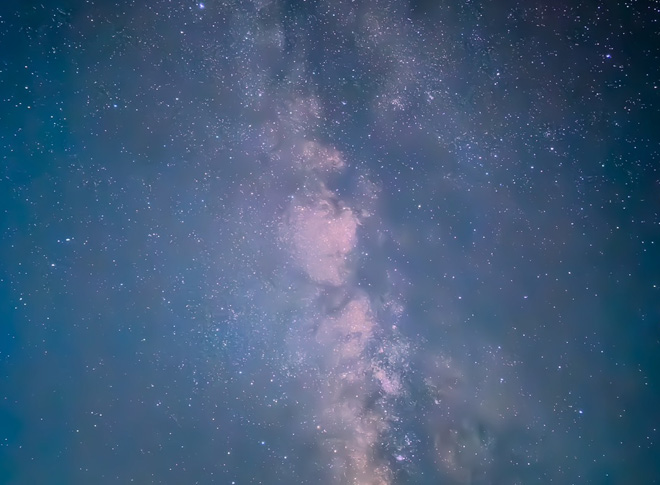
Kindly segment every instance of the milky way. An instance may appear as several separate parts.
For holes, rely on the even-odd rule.
[[[333,434],[337,433],[341,438],[330,446],[332,461],[338,461],[337,474],[357,483],[387,483],[387,474],[374,458],[374,452],[382,433],[387,426],[387,417],[365,409],[366,394],[375,379],[381,384],[380,388],[387,393],[396,393],[398,389],[397,377],[387,376],[382,369],[373,368],[369,361],[368,347],[374,336],[376,324],[367,297],[359,297],[341,303],[340,308],[333,308],[334,315],[322,315],[314,335],[324,352],[321,357],[327,383],[320,400],[322,423]],[[295,205],[291,207],[285,231],[291,241],[291,251],[296,262],[314,282],[320,285],[345,286],[350,276],[347,261],[356,246],[358,221],[349,207],[341,207],[341,201],[331,201],[332,194],[323,189],[319,194],[313,194],[309,206]]]
[[[376,337],[382,333],[367,294],[356,285],[356,250],[359,245],[358,230],[361,223],[357,208],[352,208],[326,185],[346,167],[345,157],[336,150],[317,141],[307,139],[309,128],[297,131],[296,139],[285,153],[280,152],[279,167],[289,166],[301,183],[282,214],[279,224],[279,240],[291,259],[291,264],[305,275],[307,282],[315,296],[303,304],[308,308],[298,309],[308,314],[307,319],[292,326],[289,352],[300,355],[300,348],[315,349],[298,362],[299,367],[319,367],[316,385],[320,392],[313,405],[318,416],[318,429],[322,431],[320,446],[330,467],[333,481],[370,484],[389,483],[392,477],[387,460],[377,454],[380,443],[386,436],[390,421],[397,416],[388,416],[377,404],[399,394],[401,390],[400,368],[379,366],[376,354],[388,352],[378,345]],[[322,118],[314,100],[306,100],[312,107],[307,109],[301,102],[292,103],[302,112],[314,111],[317,118]],[[380,361],[387,360],[388,355],[380,355]]]

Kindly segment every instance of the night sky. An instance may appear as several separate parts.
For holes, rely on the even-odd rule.
[[[0,6],[0,483],[5,484],[583,484],[660,484],[660,1],[357,1],[20,0]]]

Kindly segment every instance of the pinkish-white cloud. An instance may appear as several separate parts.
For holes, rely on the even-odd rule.
[[[325,198],[320,198],[310,204],[299,204],[291,206],[288,216],[288,222],[283,229],[283,239],[288,243],[294,260],[315,283],[339,286],[346,283],[346,278],[348,274],[347,259],[357,242],[356,232],[358,225],[358,220],[356,216],[350,209],[334,206],[330,200]]]
[[[375,351],[373,343],[379,329],[369,298],[351,288],[352,277],[351,256],[357,245],[357,230],[360,223],[357,212],[345,205],[324,183],[330,173],[341,170],[345,163],[340,153],[317,142],[304,140],[293,144],[293,168],[313,174],[303,194],[297,197],[285,212],[279,237],[288,250],[294,264],[319,288],[330,286],[346,295],[354,295],[327,314],[318,314],[313,339],[309,345],[320,350],[315,357],[325,373],[319,404],[318,414],[322,429],[333,437],[325,439],[324,446],[340,483],[383,485],[390,483],[391,473],[386,462],[378,457],[378,450],[390,424],[390,418],[368,402],[375,391],[384,399],[400,395],[402,388],[401,379],[394,367],[386,364],[390,359],[381,354],[387,351],[381,346],[378,358],[370,354]],[[364,187],[369,189],[365,199],[371,206],[378,190],[365,182]],[[307,304],[320,305],[319,300]]]

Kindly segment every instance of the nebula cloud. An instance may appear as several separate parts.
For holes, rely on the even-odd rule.
[[[321,394],[317,402],[318,425],[325,434],[321,447],[327,454],[326,461],[337,483],[386,484],[391,482],[392,472],[379,449],[394,417],[384,414],[385,406],[375,404],[399,396],[404,386],[395,366],[382,364],[394,360],[394,356],[383,356],[396,346],[378,345],[383,333],[368,296],[355,285],[355,264],[351,263],[358,244],[358,230],[361,223],[359,214],[367,215],[361,208],[353,208],[326,187],[327,178],[345,168],[346,161],[340,152],[317,141],[304,139],[291,144],[293,167],[300,174],[305,186],[304,191],[292,195],[291,203],[282,214],[280,225],[280,241],[294,264],[316,290],[317,297],[306,302],[315,321],[309,324],[313,330],[309,337],[297,338],[295,346],[312,346],[319,351],[305,358],[320,369],[319,386]],[[318,114],[315,105],[306,110],[303,102],[293,102],[297,109],[292,117],[300,122],[311,119],[310,113]],[[377,190],[373,189],[369,192],[374,198]]]
[[[289,243],[292,254],[296,262],[314,282],[338,286],[344,284],[348,273],[346,260],[356,244],[356,233],[358,222],[356,217],[350,209],[333,207],[331,201],[326,198],[320,198],[308,205],[295,205],[291,207],[288,216],[289,222],[286,228],[284,238]]]

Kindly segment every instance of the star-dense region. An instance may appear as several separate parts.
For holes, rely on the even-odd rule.
[[[33,0],[2,3],[0,20],[0,484],[609,484],[660,483],[660,110],[660,2],[466,0],[189,1]]]

